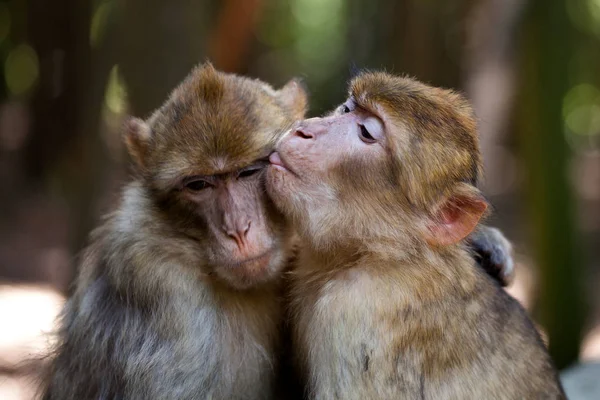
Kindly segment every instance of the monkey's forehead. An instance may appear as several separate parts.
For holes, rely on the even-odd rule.
[[[154,154],[170,163],[173,168],[181,169],[181,173],[207,175],[223,173],[245,167],[259,159],[267,157],[281,136],[293,123],[293,119],[280,111],[277,107],[265,102],[251,102],[239,98],[224,100],[210,107],[196,106],[189,109],[177,120],[162,127],[162,131],[157,133]]]
[[[428,109],[446,108],[466,116],[472,116],[472,109],[470,103],[459,93],[452,90],[431,86],[410,77],[401,75],[394,75],[384,72],[364,72],[354,77],[349,86],[349,93],[358,99],[377,100],[384,105],[400,110],[413,111],[414,107],[420,105],[426,105]]]
[[[252,118],[246,119],[230,114],[225,115],[216,113],[209,118],[201,118],[181,124],[177,128],[167,132],[155,149],[155,153],[181,170],[183,174],[215,175],[232,171],[245,167],[260,159],[266,158],[272,151],[278,139],[284,132],[286,126],[291,125],[291,120],[288,124],[256,121]]]
[[[460,94],[450,90],[430,86],[408,77],[391,75],[383,72],[367,72],[359,75],[350,83],[349,92],[358,105],[370,111],[383,119],[390,119],[401,121],[403,125],[412,128],[409,132],[417,136],[427,135],[434,139],[442,135],[445,140],[454,138],[476,140],[476,121],[470,103]]]
[[[154,144],[153,153],[160,159],[178,168],[193,169],[199,174],[213,174],[226,169],[240,168],[268,155],[283,132],[289,128],[294,120],[291,110],[283,105],[277,92],[269,85],[261,81],[220,72],[207,65],[195,69],[178,88],[174,91],[169,99],[148,121],[154,135]]]
[[[187,124],[222,124],[226,126],[235,124],[256,127],[281,125],[293,117],[291,111],[282,104],[276,91],[269,85],[260,81],[212,70],[211,74],[201,73],[196,73],[184,81],[172,94],[166,103],[150,118],[149,125],[159,131],[176,130]]]

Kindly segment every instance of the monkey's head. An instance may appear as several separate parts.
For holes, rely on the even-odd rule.
[[[276,152],[271,155],[267,186],[274,201],[291,219],[301,235],[315,245],[325,247],[344,243],[373,244],[400,240],[409,245],[421,241],[438,247],[457,243],[473,230],[487,206],[475,186],[481,170],[475,120],[468,102],[452,91],[431,87],[411,79],[378,72],[358,75],[351,83],[347,101],[330,115],[306,120],[290,131],[278,144]]]
[[[209,63],[195,69],[172,94],[166,103],[146,121],[132,119],[126,124],[125,143],[135,163],[138,178],[153,201],[162,219],[172,227],[173,232],[198,243],[200,251],[204,251],[205,259],[199,267],[206,270],[235,288],[243,289],[267,281],[281,271],[285,264],[292,233],[266,195],[263,177],[268,155],[281,135],[298,119],[303,118],[307,102],[307,95],[299,84],[293,80],[278,91],[263,82],[216,71]]]

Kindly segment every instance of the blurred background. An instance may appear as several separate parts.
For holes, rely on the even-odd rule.
[[[120,140],[120,127],[127,114],[146,118],[197,63],[210,59],[218,69],[257,77],[279,87],[295,75],[303,78],[311,94],[311,116],[332,109],[344,99],[346,83],[353,68],[370,68],[411,75],[432,84],[462,90],[473,103],[478,117],[486,170],[483,188],[496,209],[489,223],[502,229],[515,244],[518,276],[509,289],[527,308],[547,335],[552,355],[561,369],[580,361],[600,360],[600,119],[600,0],[205,0],[0,0],[0,399],[31,399],[30,368],[22,368],[24,359],[44,351],[53,322],[76,273],[75,256],[86,243],[87,234],[116,200],[119,188],[128,178],[127,159]]]

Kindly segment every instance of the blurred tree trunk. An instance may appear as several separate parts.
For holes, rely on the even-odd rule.
[[[168,2],[140,0],[124,0],[121,4],[121,34],[119,62],[126,83],[131,114],[140,117],[145,118],[155,109],[162,104],[168,95],[195,65],[208,59],[212,61],[217,68],[232,72],[244,72],[247,68],[247,55],[257,15],[263,0],[230,0],[223,2],[208,0],[191,2],[186,0],[172,0]],[[202,39],[209,37],[209,42]]]
[[[40,71],[38,86],[32,101],[32,129],[26,151],[26,167],[31,180],[39,182],[44,189],[60,190],[67,200],[69,211],[70,250],[75,253],[81,249],[95,220],[94,206],[103,193],[106,167],[106,148],[99,134],[99,122],[106,80],[110,65],[109,57],[105,54],[93,53],[90,44],[91,2],[78,0],[60,0],[52,1],[34,0],[29,2],[28,16],[29,38],[39,57]],[[74,270],[67,274],[73,276]]]
[[[64,155],[69,144],[80,134],[79,129],[82,125],[85,90],[90,81],[89,19],[90,10],[88,1],[57,0],[52,2],[34,0],[29,3],[28,15],[29,38],[38,55],[40,70],[38,86],[32,102],[33,123],[28,150],[27,168],[32,178],[43,178],[49,171]]]
[[[522,158],[525,162],[529,176],[526,188],[537,260],[541,269],[541,281],[540,322],[549,335],[551,353],[558,367],[562,368],[577,360],[584,316],[581,275],[582,259],[574,227],[574,204],[572,191],[568,180],[569,158],[568,146],[565,140],[562,113],[562,100],[568,88],[568,67],[572,54],[572,27],[567,17],[565,0],[532,0],[527,10],[522,33],[520,95],[518,104],[520,139]]]
[[[467,18],[477,1],[465,0],[446,2],[415,0],[376,0],[372,2],[354,0],[350,2],[352,19],[350,33],[350,55],[359,65],[380,69],[382,65],[389,65],[396,74],[407,74],[435,85],[457,88],[461,83],[461,64],[463,57],[466,30],[465,25]],[[374,26],[373,21],[378,21]]]
[[[484,0],[478,2],[468,19],[468,40],[464,63],[464,77],[466,92],[472,103],[477,117],[481,122],[479,126],[480,145],[484,162],[485,178],[481,184],[487,196],[505,194],[515,187],[516,173],[512,155],[507,146],[511,112],[513,108],[516,76],[515,59],[515,29],[522,16],[525,0]]]
[[[145,118],[165,100],[168,95],[196,64],[203,61],[206,53],[205,44],[202,39],[207,36],[214,13],[214,3],[210,0],[195,1],[183,0],[160,1],[156,0],[124,0],[119,3],[120,15],[119,65],[128,90],[130,113],[138,117]]]

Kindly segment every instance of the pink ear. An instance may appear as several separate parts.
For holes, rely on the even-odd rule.
[[[476,198],[463,196],[459,196],[448,199],[438,212],[434,220],[428,226],[428,232],[426,232],[426,240],[430,245],[437,246],[445,246],[457,243],[470,234],[474,229],[487,208],[487,203],[480,198]]]
[[[279,90],[279,96],[284,105],[292,111],[294,118],[299,119],[304,119],[308,103],[308,95],[305,88],[299,79],[291,79],[284,87]]]
[[[138,166],[143,167],[144,165],[147,146],[151,136],[151,132],[149,127],[143,120],[136,118],[129,118],[124,125],[124,140],[129,153]]]

